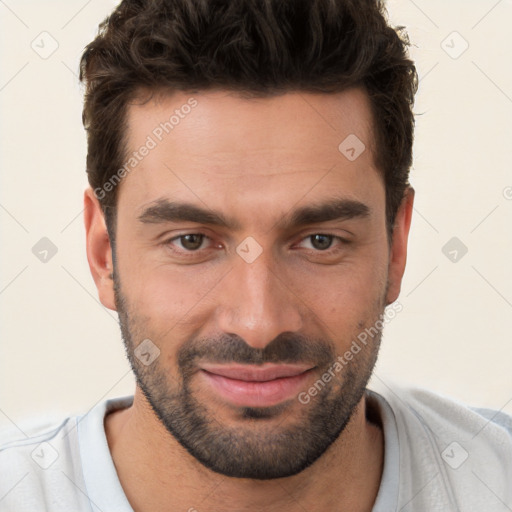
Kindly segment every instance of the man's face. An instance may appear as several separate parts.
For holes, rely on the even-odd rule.
[[[380,332],[336,372],[332,364],[349,349],[359,333],[375,325],[387,303],[396,299],[397,287],[389,272],[390,254],[386,232],[384,183],[373,163],[371,121],[368,99],[359,89],[338,94],[324,95],[290,93],[272,98],[244,99],[225,91],[194,93],[196,105],[180,110],[180,119],[167,134],[160,126],[191,97],[181,92],[128,108],[128,148],[130,153],[149,143],[148,135],[156,144],[120,184],[117,212],[115,275],[115,299],[127,352],[141,390],[168,431],[195,457],[210,469],[229,476],[264,479],[294,475],[316,460],[340,434],[360,402],[378,354]],[[297,397],[316,385],[320,392],[310,394],[308,402]],[[367,148],[358,156],[362,146],[354,143],[354,134]],[[331,367],[331,379],[317,383]],[[351,135],[349,148],[338,146]],[[211,217],[200,216],[199,209]]]

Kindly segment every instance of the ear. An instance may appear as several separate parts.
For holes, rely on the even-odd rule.
[[[99,298],[102,304],[109,309],[116,311],[114,296],[113,266],[111,245],[102,209],[92,189],[93,188],[87,188],[84,193],[84,218],[86,233],[86,237],[87,257],[91,273],[98,290]]]
[[[407,255],[407,246],[412,214],[415,191],[410,185],[404,193],[402,201],[396,216],[395,223],[393,229],[392,240],[390,250],[390,259],[388,269],[388,276],[389,282],[386,300],[386,306],[397,300],[400,292],[402,279],[405,270]]]

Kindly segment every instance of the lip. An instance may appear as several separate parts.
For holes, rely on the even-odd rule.
[[[257,407],[267,407],[278,404],[295,396],[303,386],[304,382],[309,376],[313,367],[309,365],[283,365],[267,364],[258,366],[248,365],[225,365],[203,364],[201,368],[200,374],[214,392],[219,395],[225,400],[236,406]]]

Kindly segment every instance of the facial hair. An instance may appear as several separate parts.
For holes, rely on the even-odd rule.
[[[273,363],[307,363],[315,367],[318,383],[337,358],[334,342],[327,339],[314,339],[295,333],[283,332],[263,348],[252,348],[240,337],[222,333],[214,337],[180,340],[179,344],[164,335],[152,332],[150,321],[136,314],[121,290],[120,280],[114,271],[115,300],[126,353],[138,385],[155,414],[169,433],[197,460],[212,471],[231,477],[265,480],[292,476],[302,471],[315,462],[343,432],[362,398],[376,362],[382,334],[381,329],[366,346],[349,361],[338,374],[327,383],[323,380],[317,394],[305,405],[296,399],[268,407],[234,407],[236,421],[228,425],[219,420],[213,400],[201,399],[201,390],[194,378],[200,369],[197,362],[254,364]],[[147,338],[168,353],[170,346],[179,347],[176,354],[176,371],[161,364],[163,358],[158,358],[146,367],[135,355],[136,346]],[[383,296],[372,306],[372,314],[360,321],[354,331],[360,332],[380,319],[384,310]]]

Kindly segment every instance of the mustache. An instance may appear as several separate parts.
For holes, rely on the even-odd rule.
[[[303,363],[312,364],[316,366],[324,366],[330,364],[335,358],[335,352],[334,345],[329,340],[313,339],[294,333],[285,332],[275,338],[263,348],[255,348],[246,343],[242,338],[236,335],[223,334],[213,338],[203,338],[188,340],[178,350],[177,359],[178,365],[183,371],[192,370],[196,367],[199,361],[218,364],[229,363],[260,365],[267,363],[280,363],[284,364]]]

